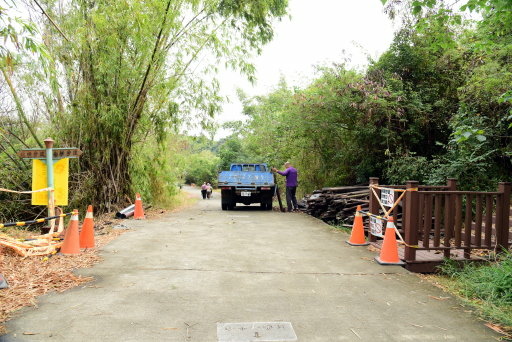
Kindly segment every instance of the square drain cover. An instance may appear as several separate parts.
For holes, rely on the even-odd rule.
[[[245,323],[217,323],[217,337],[219,342],[276,342],[297,341],[297,337],[290,322],[249,322]]]

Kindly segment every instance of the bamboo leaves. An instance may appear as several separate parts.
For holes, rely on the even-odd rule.
[[[141,175],[133,167],[143,167],[132,156],[137,144],[165,140],[165,133],[177,123],[191,120],[191,115],[198,115],[197,121],[209,125],[208,121],[218,110],[220,100],[218,83],[212,73],[221,60],[230,60],[234,66],[251,76],[254,72],[247,60],[251,52],[256,50],[270,38],[272,21],[285,14],[286,0],[262,0],[240,3],[215,0],[191,1],[152,0],[142,2],[134,0],[104,1],[73,0],[66,4],[60,3],[61,11],[48,13],[68,32],[74,32],[72,45],[60,40],[58,36],[52,36],[54,52],[68,77],[68,101],[73,104],[67,110],[62,138],[72,140],[76,135],[71,133],[79,126],[81,139],[78,143],[91,153],[81,159],[81,169],[96,169],[97,173],[92,175],[94,183],[104,185],[90,196],[98,199],[105,205],[123,200],[131,191],[131,175]],[[231,22],[239,23],[235,31]],[[66,51],[58,46],[71,48]]]

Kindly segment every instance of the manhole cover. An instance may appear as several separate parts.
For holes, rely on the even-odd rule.
[[[249,322],[245,323],[217,323],[217,337],[219,342],[276,342],[297,341],[297,337],[290,322]]]

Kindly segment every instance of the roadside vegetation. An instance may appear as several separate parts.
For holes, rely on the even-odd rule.
[[[318,67],[317,76],[304,88],[289,86],[284,78],[270,93],[254,97],[240,93],[247,121],[229,124],[235,129],[224,147],[235,146],[258,163],[264,161],[279,166],[289,159],[300,171],[300,188],[304,193],[321,187],[367,183],[369,177],[380,177],[382,184],[397,184],[413,179],[423,184],[444,184],[447,177],[457,178],[460,189],[495,190],[498,182],[512,179],[511,149],[512,145],[512,62],[512,4],[505,1],[474,1],[458,2],[453,9],[441,1],[387,2],[385,10],[401,24],[389,49],[376,60],[369,60],[369,66],[363,71],[352,69],[342,62]],[[482,16],[482,20],[472,20],[469,14]]]
[[[490,261],[486,261],[483,264],[473,263],[461,265],[453,261],[446,261],[440,268],[441,274],[427,277],[432,281],[445,290],[454,294],[460,298],[464,304],[474,310],[481,317],[492,322],[489,327],[496,330],[500,330],[508,335],[511,340],[512,338],[512,253],[507,252],[497,256],[496,260]]]
[[[220,0],[182,1],[160,0],[138,1],[42,0],[22,1],[0,0],[0,38],[3,42],[0,48],[0,161],[3,167],[0,173],[0,187],[15,190],[29,190],[31,186],[31,162],[16,157],[16,151],[25,148],[43,147],[42,140],[50,135],[56,142],[56,147],[78,146],[84,153],[80,158],[70,163],[70,206],[81,209],[92,203],[98,212],[112,211],[132,200],[135,192],[140,192],[147,203],[167,203],[177,192],[177,185],[190,173],[201,179],[213,177],[211,170],[195,170],[199,164],[216,170],[217,157],[206,151],[191,154],[187,146],[191,138],[177,133],[183,126],[189,125],[207,128],[215,126],[213,118],[221,102],[216,74],[220,67],[236,70],[253,80],[255,70],[250,61],[273,36],[273,24],[286,15],[287,0],[264,0],[248,1]],[[32,218],[43,213],[43,209],[31,207],[26,195],[1,194],[0,199],[4,204],[0,216],[1,222]]]
[[[286,0],[272,0],[242,3],[226,0],[172,3],[164,0],[153,0],[142,6],[136,1],[91,3],[85,0],[43,2],[46,16],[30,1],[15,3],[4,0],[1,14],[2,36],[7,41],[0,53],[2,67],[0,115],[2,141],[0,156],[3,166],[0,187],[18,190],[29,190],[31,162],[16,157],[15,150],[40,146],[45,136],[53,136],[58,146],[77,146],[85,153],[71,164],[71,206],[82,208],[91,202],[99,211],[108,211],[126,203],[136,190],[141,192],[147,203],[165,203],[176,194],[180,183],[215,182],[216,172],[244,159],[280,167],[287,159],[300,169],[300,191],[304,193],[322,187],[365,183],[371,175],[380,177],[382,183],[401,183],[409,179],[431,184],[443,184],[448,176],[458,178],[459,189],[492,190],[498,181],[511,179],[512,37],[511,2],[500,0],[467,0],[450,6],[441,0],[385,1],[383,9],[400,24],[388,50],[362,70],[352,69],[343,62],[320,66],[309,84],[302,88],[289,85],[284,79],[266,94],[250,97],[240,92],[246,121],[227,123],[233,134],[219,141],[213,141],[216,124],[212,119],[221,102],[215,77],[218,63],[223,63],[253,78],[255,72],[247,57],[258,52],[273,36],[272,24],[286,14]],[[39,215],[24,196],[0,193],[6,204],[0,215],[4,221]],[[178,131],[186,123],[196,122],[209,133],[201,137],[190,137]],[[31,13],[31,20],[18,18],[19,11]]]

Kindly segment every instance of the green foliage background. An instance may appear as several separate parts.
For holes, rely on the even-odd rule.
[[[134,192],[141,192],[147,202],[165,203],[176,193],[177,184],[215,182],[217,172],[235,162],[264,162],[279,168],[287,160],[299,168],[301,192],[326,186],[365,183],[370,176],[382,177],[382,183],[402,183],[411,178],[424,183],[444,183],[446,177],[457,177],[460,189],[493,190],[497,182],[511,180],[512,74],[512,4],[503,0],[466,0],[453,5],[433,0],[401,1],[383,1],[385,11],[402,22],[389,49],[376,60],[371,60],[366,70],[354,70],[341,63],[319,67],[315,78],[305,88],[290,87],[283,78],[270,93],[254,97],[240,93],[247,121],[228,124],[233,134],[217,142],[205,137],[193,138],[178,134],[179,127],[188,122],[200,122],[204,128],[215,127],[213,116],[220,107],[219,85],[214,76],[221,64],[238,70],[253,80],[254,70],[249,58],[273,38],[273,23],[286,15],[287,2],[283,0],[235,1],[228,0],[174,1],[165,0],[135,1],[46,0],[41,2],[59,29],[39,13],[32,24],[9,15],[9,4],[0,14],[0,37],[10,42],[0,49],[3,80],[0,89],[6,100],[0,101],[2,141],[0,159],[5,166],[0,172],[1,187],[22,190],[30,187],[30,165],[15,156],[16,149],[38,146],[44,137],[53,136],[58,146],[77,146],[85,152],[80,159],[71,163],[72,206],[84,207],[91,202],[100,210],[112,210],[132,200]],[[2,193],[5,200],[4,220],[40,214],[41,208],[30,208],[26,198]],[[481,20],[473,21],[464,18],[467,12],[479,13]]]
[[[440,1],[412,1],[405,4],[399,1],[388,4],[388,11],[407,10],[402,28],[396,32],[394,40],[388,50],[377,60],[372,60],[365,71],[357,71],[340,64],[319,68],[318,75],[306,88],[290,88],[283,79],[274,90],[267,94],[250,98],[241,93],[247,123],[235,130],[231,139],[238,139],[244,154],[255,160],[262,160],[274,165],[281,165],[289,159],[299,170],[302,193],[326,186],[345,185],[367,182],[370,176],[381,177],[381,183],[395,184],[414,179],[426,184],[443,184],[448,177],[458,178],[460,189],[483,190],[495,190],[498,181],[510,181],[512,174],[511,151],[512,144],[511,115],[512,30],[510,5],[494,0],[504,6],[493,6],[486,2],[468,1],[462,8],[477,11],[484,17],[479,21],[464,20],[459,9],[450,8]]]
[[[145,202],[165,204],[176,193],[176,184],[192,173],[196,179],[215,179],[219,159],[211,152],[189,153],[177,131],[186,123],[197,122],[210,127],[221,102],[218,82],[215,77],[220,65],[240,72],[252,80],[255,74],[250,58],[273,38],[273,24],[286,14],[287,0],[234,1],[230,0],[147,0],[98,1],[86,0],[41,0],[45,15],[27,3],[0,0],[0,37],[11,44],[0,47],[0,67],[6,83],[0,89],[15,103],[16,111],[11,110],[9,100],[2,108],[2,124],[6,129],[10,120],[18,124],[7,133],[12,135],[5,143],[2,160],[9,160],[9,169],[18,168],[21,162],[13,151],[28,146],[41,146],[42,137],[51,136],[56,142],[56,147],[75,146],[85,151],[79,160],[71,163],[71,206],[81,208],[92,203],[98,211],[111,211],[133,200],[135,191],[143,194]],[[25,182],[30,167],[23,165],[23,182],[13,177],[2,183],[5,187],[25,190],[31,186]],[[28,205],[26,201],[0,213],[1,220],[21,219],[21,209]],[[14,17],[16,8],[31,12],[33,22]],[[23,106],[34,110],[29,116]],[[38,209],[32,209],[32,217]]]

